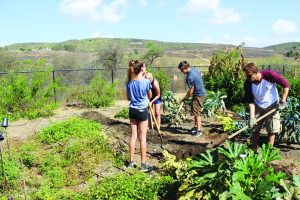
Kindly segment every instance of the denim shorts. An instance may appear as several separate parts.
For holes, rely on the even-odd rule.
[[[129,108],[129,117],[130,119],[134,119],[138,121],[144,121],[148,120],[148,107],[141,109]]]

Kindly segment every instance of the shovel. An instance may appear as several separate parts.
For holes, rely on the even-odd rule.
[[[249,128],[253,128],[248,125],[246,126],[234,133],[229,136],[225,139],[220,142],[219,142],[215,144],[212,143],[207,145],[207,148],[213,148],[219,146],[225,142],[225,141],[230,139],[234,137],[244,131]],[[257,119],[255,122],[256,123],[260,121],[268,116],[277,110],[275,107],[274,109],[270,110],[270,111],[263,115],[258,118]]]
[[[160,128],[159,127],[153,111],[151,104],[149,102],[149,107],[150,113],[155,124],[160,137],[161,143],[161,147],[163,150],[163,142],[162,135],[160,131]]]

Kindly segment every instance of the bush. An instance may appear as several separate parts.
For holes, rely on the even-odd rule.
[[[164,95],[165,93],[165,92],[171,89],[171,82],[170,78],[167,73],[163,70],[160,69],[155,72],[151,72],[153,73],[153,77],[158,80],[159,86],[160,84],[161,94]]]
[[[227,51],[220,51],[213,54],[211,60],[211,64],[209,68],[209,73],[203,76],[204,84],[207,90],[216,91],[221,91],[225,93],[227,97],[225,101],[226,107],[231,108],[231,106],[244,102],[244,82],[245,78],[241,68],[244,64],[244,58],[240,49],[232,49]]]
[[[30,80],[23,74],[19,74],[12,72],[7,75],[7,77],[3,77],[0,82],[0,85],[2,89],[0,92],[0,116],[7,116],[7,113],[12,113],[11,118],[16,119],[22,117],[31,119],[39,117],[43,117],[52,115],[54,110],[57,106],[53,99],[55,96],[54,90],[58,88],[58,84],[53,82],[49,81],[49,77],[51,72],[50,69],[46,72],[37,72],[33,73]],[[45,63],[41,61],[37,61],[38,63],[38,68],[42,67]]]
[[[123,108],[113,117],[117,118],[121,118],[128,119],[129,117],[129,108]]]
[[[92,108],[107,107],[113,105],[116,98],[116,91],[115,87],[116,83],[112,84],[107,83],[107,81],[103,80],[102,76],[98,73],[91,81],[90,85],[82,88],[81,93],[78,98],[88,107]]]
[[[112,177],[106,178],[96,187],[90,189],[89,195],[86,199],[143,199],[147,200],[147,199],[151,200],[158,199],[165,199],[168,191],[166,188],[174,182],[170,176],[162,176],[156,175],[149,178],[149,175],[142,172],[140,172],[133,175],[129,175],[125,173],[118,174]]]

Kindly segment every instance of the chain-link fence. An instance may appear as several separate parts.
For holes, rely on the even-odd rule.
[[[78,92],[80,87],[84,86],[89,85],[91,80],[96,76],[101,76],[108,83],[115,83],[118,96],[118,99],[126,99],[126,94],[127,68],[110,69],[104,68],[67,69],[55,70],[51,71],[51,76],[49,76],[49,81],[59,81],[60,85],[62,89],[55,91],[56,95],[56,101],[69,102],[76,102],[76,94],[78,97]],[[170,66],[168,67],[150,67],[152,71],[163,70],[169,76],[171,83],[171,91],[176,93],[183,92],[187,92],[187,87],[185,83],[185,75],[178,70],[177,66]],[[281,74],[286,75],[292,75],[296,77],[300,76],[300,66],[270,65],[260,65],[261,69],[271,69],[276,71]],[[47,71],[26,71],[22,72],[14,72],[24,74],[29,80],[34,72],[38,72],[42,73]],[[206,73],[208,70],[208,66],[195,66],[201,73]],[[1,77],[7,75],[9,72],[0,72]]]

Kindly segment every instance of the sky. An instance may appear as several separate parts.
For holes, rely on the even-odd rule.
[[[174,0],[51,0],[0,0],[0,46],[17,43],[38,42],[61,42],[74,39],[82,39],[103,37],[104,38],[125,38],[148,39],[169,42],[181,42],[227,44],[239,45],[243,43],[249,47],[264,47],[270,45],[288,42],[300,42],[300,16],[299,12],[300,0]]]

